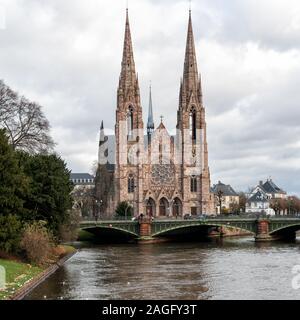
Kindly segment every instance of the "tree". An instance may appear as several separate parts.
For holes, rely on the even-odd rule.
[[[9,141],[13,148],[14,149],[24,150],[32,154],[35,153],[44,153],[52,150],[55,145],[49,133],[50,131],[50,126],[48,121],[42,111],[42,107],[38,104],[34,102],[31,102],[24,97],[19,97],[18,94],[5,85],[3,81],[0,81],[0,126],[6,130],[9,137]]]
[[[23,165],[24,171],[29,178],[29,191],[24,200],[24,213],[26,216],[26,220],[42,220],[47,222],[47,225],[56,237],[59,233],[59,226],[65,223],[69,217],[69,212],[72,204],[71,193],[73,185],[70,180],[70,171],[67,169],[66,164],[61,158],[56,155],[29,155],[25,153],[20,153],[19,156]]]
[[[240,207],[239,203],[238,203],[234,201],[235,202],[231,202],[229,205],[229,212],[235,214],[239,214],[240,212]]]
[[[19,250],[19,246],[21,234],[22,226],[20,219],[15,215],[10,214],[6,216],[0,214],[0,250],[5,252],[8,253],[17,253]]]
[[[24,230],[20,244],[21,248],[25,251],[26,256],[29,262],[42,266],[46,264],[51,255],[53,246],[52,235],[46,227],[46,223],[43,221],[35,221],[29,224],[26,224]]]
[[[300,212],[300,199],[296,196],[289,196],[286,201],[286,205],[288,212],[288,214],[295,214]]]
[[[94,187],[78,186],[72,192],[72,196],[74,204],[73,206],[80,210],[82,216],[85,217],[91,217],[93,212],[95,199],[95,189]]]
[[[26,192],[28,185],[28,180],[24,174],[19,166],[17,157],[12,148],[8,143],[8,139],[5,133],[5,131],[0,129],[0,196],[0,215],[16,214],[20,214],[22,210],[23,204],[23,196]]]
[[[239,195],[239,212],[245,212],[246,210],[246,206],[247,198],[244,192],[240,192]]]
[[[133,209],[132,206],[126,201],[124,201],[119,203],[116,209],[116,215],[120,217],[131,217],[133,213]]]
[[[16,92],[15,92],[7,86],[6,86],[2,80],[0,80],[0,123],[6,121],[10,116],[16,109],[17,102],[18,96]]]
[[[220,214],[224,213],[223,212],[223,206],[222,208],[223,200],[223,195],[224,195],[223,191],[219,190],[218,190],[216,194],[217,202],[220,209]]]
[[[271,208],[275,211],[275,215],[280,215],[281,210],[282,211],[285,211],[287,207],[286,206],[286,201],[283,199],[282,199],[275,198],[270,200],[270,208]]]

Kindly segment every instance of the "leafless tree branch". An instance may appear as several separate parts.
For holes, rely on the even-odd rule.
[[[14,149],[18,149],[26,151],[30,153],[40,153],[38,152],[46,153],[54,149],[55,144],[50,135],[50,125],[42,111],[42,107],[38,104],[34,102],[31,102],[24,97],[20,97],[17,93],[8,87],[4,82],[0,80],[0,128],[5,128],[9,136],[10,142]]]

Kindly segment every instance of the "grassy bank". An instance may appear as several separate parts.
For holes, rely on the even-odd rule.
[[[4,267],[6,274],[6,288],[3,290],[0,289],[0,300],[8,299],[16,293],[20,289],[25,285],[36,278],[38,276],[52,264],[56,263],[60,259],[67,255],[76,251],[75,247],[63,245],[59,245],[54,249],[55,255],[51,259],[45,266],[41,267],[31,265],[23,262],[10,260],[0,259],[0,266]]]
[[[6,272],[6,287],[4,290],[0,290],[0,300],[8,299],[11,296],[19,289],[25,284],[32,280],[36,276],[44,270],[42,268],[33,266],[25,263],[13,261],[4,260],[0,259],[0,266],[4,267]]]

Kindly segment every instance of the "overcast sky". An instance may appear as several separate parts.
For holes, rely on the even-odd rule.
[[[233,186],[236,190],[243,190],[270,176],[281,187],[291,193],[300,194],[300,0],[198,0],[193,2],[193,20],[199,69],[202,75],[204,99],[207,115],[209,154],[212,184],[220,180]],[[72,172],[89,172],[96,158],[100,121],[104,120],[106,128],[114,129],[116,101],[116,92],[120,70],[124,32],[126,0],[0,0],[0,77],[14,89],[43,105],[44,111],[52,126],[52,134],[57,143],[57,150],[67,162]],[[129,0],[129,11],[136,66],[139,76],[145,122],[147,117],[149,81],[152,80],[154,113],[158,125],[160,114],[164,115],[166,125],[170,131],[175,127],[180,77],[182,76],[189,4],[187,0]]]

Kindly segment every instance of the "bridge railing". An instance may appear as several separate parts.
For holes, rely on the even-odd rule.
[[[288,215],[274,215],[250,214],[228,215],[221,214],[223,215],[210,216],[208,215],[196,216],[192,216],[188,218],[180,217],[155,217],[153,218],[145,216],[141,217],[123,217],[117,216],[107,217],[101,216],[96,219],[95,217],[82,217],[81,220],[82,223],[87,222],[93,222],[98,223],[96,222],[119,221],[127,222],[134,221],[140,221],[149,222],[153,221],[158,222],[179,221],[190,220],[198,221],[211,220],[227,220],[231,221],[236,220],[248,220],[259,219],[263,218],[272,220],[295,219],[300,219],[300,214]]]
[[[108,221],[134,221],[133,217],[120,217],[114,216],[110,217],[106,216],[101,216],[96,218],[94,217],[81,217],[81,222],[88,222],[95,221],[93,222]]]

